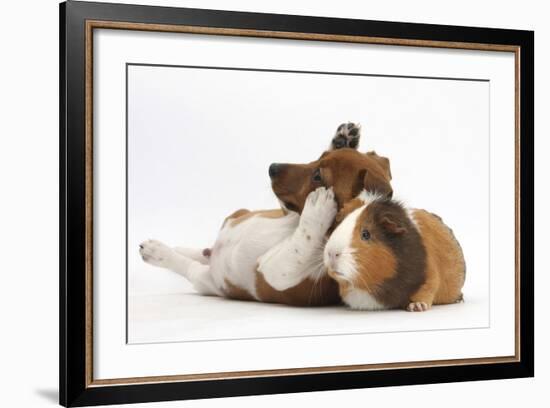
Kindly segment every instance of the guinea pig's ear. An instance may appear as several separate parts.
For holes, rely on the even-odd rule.
[[[375,192],[384,196],[388,198],[392,198],[393,194],[393,190],[388,180],[383,176],[374,171],[369,171],[367,168],[363,170],[363,188],[369,192]]]
[[[386,214],[382,216],[381,220],[381,224],[384,229],[388,232],[392,234],[398,235],[402,234],[406,232],[406,228],[401,225],[401,223],[389,214]]]

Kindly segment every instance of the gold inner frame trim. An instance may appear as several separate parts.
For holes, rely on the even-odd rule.
[[[348,372],[384,370],[403,368],[438,367],[452,365],[489,364],[518,361],[512,356],[507,357],[476,358],[468,359],[440,360],[410,362],[402,363],[388,363],[357,365],[330,366],[324,367],[314,367],[283,369],[224,372],[197,374],[123,378],[94,380],[91,386],[126,385],[144,383],[158,383],[188,381],[200,381],[224,379],[225,380],[242,378],[261,377],[282,376],[310,374]]]
[[[85,32],[86,59],[85,64],[85,102],[86,106],[85,119],[86,128],[85,135],[86,174],[85,199],[86,232],[85,237],[86,328],[85,387],[94,387],[148,383],[158,383],[215,380],[275,376],[287,376],[308,374],[366,371],[459,365],[509,363],[521,361],[520,349],[520,195],[520,46],[499,44],[491,44],[374,37],[260,30],[172,25],[93,20],[86,20]],[[93,32],[95,28],[178,33],[284,39],[405,46],[504,52],[514,52],[515,61],[515,249],[515,354],[510,356],[386,363],[262,370],[206,373],[196,374],[106,379],[93,379],[93,372]]]

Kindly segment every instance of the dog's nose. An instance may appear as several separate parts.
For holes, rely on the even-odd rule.
[[[269,166],[269,170],[268,170],[270,178],[273,178],[277,176],[282,166],[280,163],[273,163]]]

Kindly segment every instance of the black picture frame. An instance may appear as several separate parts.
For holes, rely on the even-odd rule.
[[[534,114],[534,33],[529,31],[373,21],[176,8],[70,1],[60,4],[60,210],[60,403],[65,406],[78,406],[128,403],[328,390],[527,377],[534,376]],[[522,142],[517,151],[516,165],[520,167],[519,194],[521,205],[518,221],[521,252],[516,262],[519,267],[519,352],[521,357],[518,361],[487,364],[446,365],[362,371],[335,372],[247,378],[95,386],[88,384],[86,368],[87,328],[86,312],[88,303],[85,269],[87,252],[86,243],[86,155],[86,22],[90,20],[189,26],[353,36],[365,36],[377,38],[504,45],[518,47],[520,58],[518,124]]]

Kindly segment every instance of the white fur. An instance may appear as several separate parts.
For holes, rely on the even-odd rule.
[[[221,296],[221,290],[215,284],[209,271],[210,267],[184,255],[172,248],[156,240],[148,240],[140,245],[140,253],[144,261],[153,265],[171,270],[183,276],[191,282],[192,282],[196,290],[201,293],[207,295],[216,295]]]
[[[175,271],[190,280],[199,293],[222,296],[227,282],[245,290],[259,301],[256,289],[256,269],[260,271],[271,286],[278,290],[283,290],[296,285],[308,277],[318,279],[325,271],[322,260],[324,237],[334,218],[337,210],[333,192],[322,187],[309,194],[301,216],[293,212],[279,218],[270,218],[255,215],[244,221],[234,225],[231,220],[222,228],[212,249],[212,255],[208,258],[203,256],[201,251],[195,249],[179,248],[173,249],[157,241],[147,241],[141,244],[140,252],[144,260],[150,264]]]
[[[351,245],[354,230],[357,220],[361,213],[366,208],[366,204],[349,213],[346,217],[335,230],[330,237],[325,246],[324,253],[324,263],[326,267],[342,275],[343,279],[350,280],[354,277],[357,272],[356,264]]]
[[[417,210],[409,208],[407,208],[407,214],[412,223],[416,228],[418,231],[419,229],[419,225],[415,217],[415,214]]]
[[[296,285],[308,277],[319,278],[324,272],[322,265],[322,256],[326,233],[331,225],[337,212],[337,207],[332,189],[318,188],[307,197],[297,229],[279,244],[260,257],[258,269],[270,285],[277,290],[282,291]]]
[[[203,250],[195,248],[190,248],[176,247],[174,248],[173,248],[175,252],[181,255],[185,256],[201,263],[205,265],[209,264],[209,258],[203,255]]]
[[[289,213],[285,216],[280,218],[268,218],[256,215],[245,221],[233,226],[230,221],[220,232],[212,251],[211,261],[212,275],[219,286],[224,288],[226,279],[233,284],[245,290],[257,299],[256,286],[256,271],[258,264],[258,258],[271,248],[276,246],[295,230],[299,221],[299,216],[295,213]]]
[[[366,206],[379,199],[383,199],[383,195],[380,194],[375,191],[373,192],[363,189],[356,198],[364,202]]]
[[[378,302],[375,298],[366,291],[361,289],[353,288],[343,297],[344,302],[354,309],[365,310],[382,310],[387,308]]]

